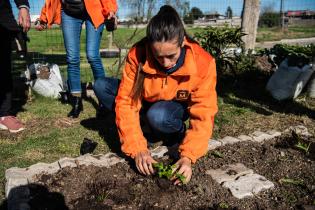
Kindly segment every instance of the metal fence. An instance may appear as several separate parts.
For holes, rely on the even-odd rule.
[[[223,25],[228,25],[232,27],[240,27],[243,7],[243,0],[117,0],[119,9],[118,13],[119,19],[118,29],[114,33],[110,33],[104,30],[101,43],[101,53],[106,71],[107,75],[112,76],[118,76],[120,67],[122,66],[124,56],[130,47],[138,40],[145,36],[145,28],[148,21],[158,10],[164,4],[169,4],[174,6],[183,19],[188,32],[192,35],[197,32],[208,26],[219,27]],[[256,41],[263,41],[268,40],[270,31],[284,30],[298,33],[297,31],[302,28],[311,28],[315,26],[315,0],[260,0],[260,6],[259,35]],[[39,32],[32,28],[28,33],[29,40],[28,45],[28,53],[26,61],[27,64],[35,62],[48,62],[57,64],[61,67],[62,72],[66,72],[66,61],[62,35],[60,27],[56,25],[51,29]],[[92,81],[91,71],[85,55],[85,34],[83,29],[81,35],[81,69],[83,81]],[[29,0],[31,7],[31,19],[33,24],[38,17],[45,0]],[[14,0],[11,0],[12,7],[15,9]],[[13,11],[17,16],[17,9]],[[304,32],[302,31],[302,37]]]

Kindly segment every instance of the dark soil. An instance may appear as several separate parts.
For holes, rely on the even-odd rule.
[[[291,135],[286,135],[262,144],[249,142],[243,142],[222,147],[216,150],[222,154],[222,159],[210,153],[193,165],[193,178],[187,185],[175,186],[169,181],[155,177],[146,177],[138,174],[133,165],[128,163],[118,164],[109,168],[102,168],[91,166],[82,166],[74,168],[66,168],[53,175],[41,175],[38,183],[46,187],[50,193],[59,193],[64,196],[64,209],[75,209],[79,210],[88,209],[205,209],[296,209],[315,209],[315,158],[314,143],[309,153],[296,149],[294,139]],[[260,193],[254,197],[239,199],[233,197],[229,190],[221,186],[205,173],[207,169],[216,169],[228,164],[239,163],[239,162],[275,183],[275,188]],[[44,203],[51,208],[50,202],[56,206],[56,202],[33,189],[32,194],[32,209],[38,209]],[[296,183],[281,182],[285,177]],[[60,205],[55,209],[61,209]],[[314,141],[314,138],[309,140]]]

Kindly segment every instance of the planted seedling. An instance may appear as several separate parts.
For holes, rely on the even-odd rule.
[[[299,186],[304,186],[304,181],[302,180],[298,180],[287,178],[283,178],[279,180],[280,183],[283,184],[281,183],[291,184]]]
[[[292,135],[293,137],[297,142],[294,146],[298,149],[302,150],[303,151],[307,154],[309,153],[309,150],[312,142],[304,142],[296,132],[292,131]]]
[[[215,157],[219,158],[223,158],[224,155],[218,151],[214,150],[216,151],[211,152],[211,156],[212,155]]]
[[[185,184],[186,178],[184,175],[177,173],[175,173],[174,175],[173,170],[175,167],[175,165],[165,165],[161,162],[157,162],[159,163],[154,163],[153,166],[155,169],[159,178],[165,178],[169,180],[174,176],[181,181],[181,183]]]

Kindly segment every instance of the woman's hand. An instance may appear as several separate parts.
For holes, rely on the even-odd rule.
[[[30,19],[29,9],[23,7],[19,9],[18,22],[21,27],[22,27],[24,32],[27,32],[30,28],[31,24]]]
[[[151,156],[149,152],[150,151],[141,151],[135,156],[135,160],[136,166],[139,172],[145,175],[150,175],[154,174],[154,170],[152,165],[153,163],[157,163]]]
[[[47,24],[43,22],[38,19],[35,21],[35,29],[39,31],[45,30],[47,28]]]
[[[191,160],[189,158],[185,157],[181,157],[175,164],[176,167],[173,170],[173,174],[177,173],[178,174],[183,175],[185,177],[185,181],[184,184],[187,184],[190,180],[192,175]],[[174,176],[172,179],[173,180],[175,185],[181,184],[181,180],[178,178]]]

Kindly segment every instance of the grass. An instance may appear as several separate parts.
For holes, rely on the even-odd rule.
[[[268,28],[258,28],[256,41],[258,42],[271,41],[278,41],[282,39],[293,39],[304,38],[315,37],[315,28],[313,27],[299,26],[289,26],[289,28],[288,29],[283,31],[282,29],[278,27]]]

